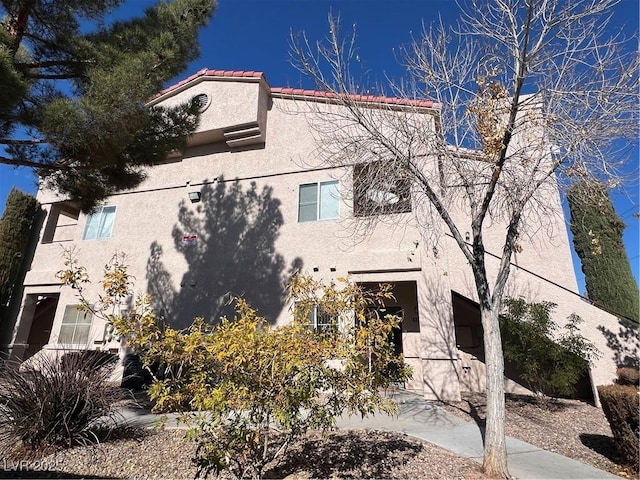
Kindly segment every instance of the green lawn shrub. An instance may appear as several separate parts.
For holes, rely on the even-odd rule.
[[[640,467],[639,450],[640,446],[639,415],[640,405],[640,393],[637,387],[626,385],[606,385],[597,387],[602,407],[611,428],[617,450],[623,462],[631,466],[637,471]]]

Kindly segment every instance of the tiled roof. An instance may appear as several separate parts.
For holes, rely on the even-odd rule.
[[[392,97],[369,95],[349,94],[348,98],[353,101],[360,102],[384,104],[430,108],[439,108],[439,104],[433,101],[414,99],[407,99]],[[284,95],[323,98],[328,99],[339,98],[343,96],[332,92],[292,88],[283,88],[275,87],[270,89],[272,93]]]
[[[257,71],[210,70],[205,68],[177,83],[166,88],[159,93],[156,98],[181,87],[199,77],[240,78],[259,78],[266,81],[264,73]],[[382,96],[352,94],[348,98],[353,101],[371,103],[430,108],[440,108],[440,104],[432,101],[416,99],[406,99]],[[303,89],[284,87],[272,87],[269,92],[284,96],[297,96],[329,99],[340,98],[339,94],[324,91]]]
[[[159,93],[158,96],[165,94],[182,86],[192,81],[197,78],[204,76],[211,77],[223,77],[246,78],[261,78],[265,79],[263,72],[251,71],[214,70],[210,70],[205,68],[177,83],[166,88]]]

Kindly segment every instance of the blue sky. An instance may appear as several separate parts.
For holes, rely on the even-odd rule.
[[[303,80],[298,72],[289,63],[289,32],[305,30],[311,40],[321,39],[328,34],[327,17],[329,10],[340,13],[345,30],[356,24],[361,65],[370,73],[370,79],[383,81],[385,75],[396,77],[401,75],[395,53],[400,45],[410,42],[412,32],[419,33],[423,22],[430,23],[440,15],[446,20],[457,17],[457,8],[454,0],[397,0],[392,2],[380,0],[220,0],[217,11],[209,26],[200,34],[201,57],[192,63],[179,80],[203,68],[231,70],[255,70],[264,72],[271,86],[299,86]],[[639,238],[640,221],[632,215],[639,211],[640,198],[638,183],[627,187],[625,192],[613,194],[613,198],[618,213],[627,225],[624,237],[636,280],[640,277]],[[27,170],[0,165],[0,213],[4,208],[6,196],[13,186],[34,194],[37,188],[34,176]],[[620,25],[625,24],[630,31],[638,31],[639,5],[637,0],[621,0],[615,11],[614,22]],[[129,0],[114,16],[125,17],[137,14],[155,2],[150,0]],[[637,174],[639,155],[635,151],[631,162]],[[582,283],[579,261],[574,259],[580,283]]]

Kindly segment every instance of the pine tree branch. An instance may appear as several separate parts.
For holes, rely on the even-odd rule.
[[[31,74],[27,73],[25,76],[30,79],[51,80],[63,80],[79,78],[83,77],[85,75],[69,74]]]
[[[16,167],[28,167],[37,169],[56,170],[62,170],[66,167],[62,164],[55,164],[36,162],[27,160],[11,158],[0,156],[0,164],[4,164]]]
[[[42,144],[47,142],[43,139],[38,139],[26,140],[16,139],[0,138],[0,144],[9,145],[29,145]]]
[[[71,60],[47,60],[49,61],[27,62],[15,62],[15,65],[17,68],[28,69],[47,68],[59,66],[79,66],[91,63],[87,61]]]
[[[69,55],[74,56],[75,53],[69,49],[63,48],[63,46],[58,43],[52,41],[34,34],[31,32],[25,32],[24,35],[25,38],[28,38],[34,42],[37,42],[49,48],[53,51],[59,53],[64,53]]]

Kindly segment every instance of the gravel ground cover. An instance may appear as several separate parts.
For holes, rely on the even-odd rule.
[[[316,432],[310,433],[306,438],[292,446],[285,459],[267,473],[267,478],[286,478],[290,480],[303,480],[315,478],[352,479],[372,478],[397,479],[463,479],[482,480],[488,478],[480,472],[480,465],[472,460],[462,458],[433,445],[396,433],[361,430],[336,431],[325,437]],[[107,441],[93,447],[81,447],[63,451],[36,461],[20,463],[16,460],[5,461],[5,469],[0,471],[0,478],[78,478],[183,479],[193,479],[196,471],[191,461],[195,452],[195,444],[184,439],[184,430],[129,432],[132,438]]]
[[[508,394],[506,404],[506,435],[519,439],[536,446],[571,458],[623,477],[640,479],[639,473],[619,464],[619,459],[616,454],[611,431],[607,420],[601,409],[583,401],[562,399],[550,402],[545,406],[540,406],[533,397],[529,396]],[[485,417],[486,397],[482,394],[465,394],[462,401],[458,403],[439,404],[446,410],[468,421],[482,424]]]
[[[268,472],[267,477],[295,480],[319,478],[459,479],[481,480],[487,478],[480,471],[480,465],[474,461],[460,457],[431,444],[398,433],[363,430],[347,430],[329,433],[328,437],[314,431],[292,446],[285,458]],[[75,448],[34,460],[27,460],[19,455],[4,459],[0,466],[0,478],[88,478],[175,479],[192,479],[197,471],[192,462],[196,445],[184,439],[184,430],[129,430],[96,446]],[[537,446],[575,459],[621,476],[640,479],[637,473],[618,465],[608,424],[601,410],[586,403],[573,400],[559,400],[542,409],[531,397],[509,396],[507,400],[507,434]],[[483,422],[485,401],[484,395],[465,395],[462,402],[439,405],[458,416],[474,423]]]

